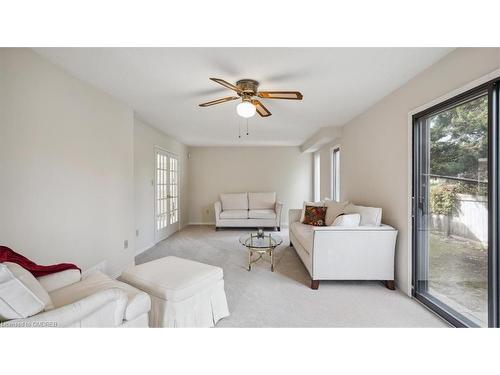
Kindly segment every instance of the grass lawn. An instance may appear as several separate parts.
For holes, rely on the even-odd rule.
[[[445,296],[462,307],[461,312],[465,311],[483,321],[487,315],[487,262],[488,252],[478,243],[458,239],[431,232],[429,237],[430,241],[429,254],[429,291],[431,295],[434,291]]]

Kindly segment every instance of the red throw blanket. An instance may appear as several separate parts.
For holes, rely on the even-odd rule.
[[[5,246],[0,246],[0,262],[10,262],[15,263],[21,266],[27,270],[31,273],[36,277],[44,276],[50,274],[59,272],[70,269],[78,269],[81,273],[81,269],[74,264],[67,263],[63,263],[52,265],[47,266],[39,265],[35,263],[23,256],[15,252],[11,249]]]

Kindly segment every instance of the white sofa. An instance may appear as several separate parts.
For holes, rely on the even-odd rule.
[[[35,279],[30,273],[19,266],[7,263],[0,263],[0,325],[6,327],[148,327],[148,314],[151,308],[151,300],[149,295],[127,284],[117,281],[98,271],[94,272],[82,279],[79,270],[68,270],[41,277]]]
[[[276,200],[276,192],[245,193],[220,194],[220,200],[215,202],[214,206],[216,225],[216,230],[222,227],[273,227],[279,231],[281,227],[281,220],[282,204]]]
[[[302,209],[290,209],[289,214],[289,226],[290,246],[293,246],[311,277],[311,289],[318,289],[320,280],[383,280],[387,288],[394,289],[394,259],[397,230],[387,225],[381,224],[381,209],[351,205],[352,212],[360,213],[361,223],[358,227],[313,226],[300,223]]]

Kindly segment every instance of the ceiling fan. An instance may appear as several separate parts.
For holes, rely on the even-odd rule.
[[[239,116],[246,118],[250,118],[257,112],[260,116],[265,117],[271,116],[271,113],[256,97],[264,99],[277,99],[298,100],[302,100],[303,96],[299,91],[258,91],[259,82],[251,79],[244,79],[237,81],[235,85],[218,78],[209,78],[213,81],[236,92],[237,96],[230,96],[199,104],[200,107],[206,107],[235,100],[241,99],[241,103],[237,107],[237,112]]]

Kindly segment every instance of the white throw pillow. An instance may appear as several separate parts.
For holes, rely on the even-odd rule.
[[[360,225],[361,219],[361,215],[359,214],[342,214],[336,218],[332,226],[345,227],[357,227]]]
[[[53,304],[49,295],[33,275],[22,267],[14,263],[6,262],[0,264],[0,321],[21,318],[26,318],[45,310],[53,308]]]
[[[340,215],[344,213],[345,208],[348,204],[350,202],[339,202],[328,199],[325,199],[324,203],[327,208],[325,219],[325,225],[327,226],[331,226],[336,218]]]
[[[372,207],[358,206],[353,204],[349,204],[345,209],[345,213],[348,214],[355,213],[359,213],[361,217],[360,225],[363,226],[377,226],[377,227],[381,225],[382,213],[382,208]]]
[[[300,223],[303,223],[305,216],[305,210],[306,206],[323,207],[325,206],[325,203],[323,201],[317,202],[312,202],[304,201],[303,206],[302,212],[301,214]]]

